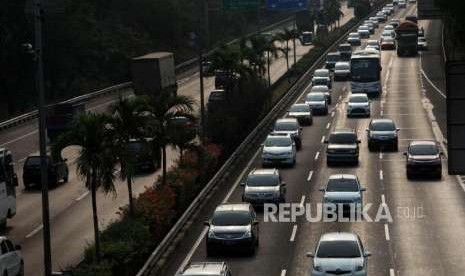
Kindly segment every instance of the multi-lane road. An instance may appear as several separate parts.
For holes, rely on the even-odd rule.
[[[399,128],[399,152],[376,153],[368,151],[366,132],[370,118],[347,119],[345,103],[350,93],[350,82],[336,82],[333,87],[333,105],[328,116],[315,117],[313,126],[304,127],[302,149],[298,152],[297,165],[293,168],[280,168],[281,176],[287,184],[287,202],[303,204],[322,202],[322,193],[318,190],[327,180],[330,175],[340,173],[356,174],[367,189],[364,198],[365,203],[372,203],[375,208],[369,212],[374,218],[379,205],[387,206],[393,218],[392,223],[384,220],[377,222],[309,222],[300,217],[295,223],[283,222],[263,222],[263,214],[259,213],[260,227],[260,244],[254,257],[231,254],[213,258],[206,255],[205,237],[207,229],[202,222],[209,219],[216,205],[222,202],[241,202],[242,189],[238,184],[251,169],[261,167],[260,148],[236,180],[229,184],[229,189],[219,189],[206,205],[168,261],[168,266],[163,275],[173,275],[191,261],[227,261],[234,275],[307,275],[312,266],[312,261],[304,255],[308,251],[313,251],[321,235],[328,232],[341,231],[353,232],[359,235],[366,249],[373,253],[368,262],[368,275],[407,275],[411,276],[464,275],[465,267],[464,249],[465,245],[465,215],[464,187],[457,177],[447,175],[447,157],[443,162],[443,176],[441,180],[408,180],[405,171],[405,158],[402,154],[409,142],[416,139],[438,140],[441,145],[444,120],[444,99],[441,85],[440,68],[439,64],[419,60],[439,55],[441,27],[440,22],[419,22],[424,28],[431,47],[429,52],[413,58],[399,58],[394,51],[382,51],[382,69],[383,94],[372,102],[372,118],[389,118],[394,120]],[[354,167],[326,167],[324,139],[335,128],[352,128],[357,130],[361,139],[360,164]],[[401,18],[416,12],[416,6],[412,5],[405,9],[398,10],[394,17]],[[371,38],[379,38],[381,27]]]
[[[74,161],[77,155],[77,149],[72,147],[64,150],[63,155],[69,160],[70,172],[69,183],[62,185],[50,191],[51,232],[53,269],[58,270],[81,261],[84,248],[93,241],[93,236],[90,198],[83,182],[76,175]],[[21,245],[25,263],[25,275],[42,275],[43,265],[41,199],[40,190],[24,191],[21,178],[23,162],[28,155],[38,152],[38,142],[37,121],[33,120],[17,127],[0,132],[0,147],[7,147],[13,152],[18,176],[20,180],[20,187],[17,191],[17,213],[15,217],[8,221],[8,227],[3,234],[7,235],[16,243]],[[128,198],[126,184],[117,180],[116,185],[116,196],[98,193],[98,210],[101,227],[105,227],[111,220],[118,219],[117,211],[119,207],[127,204]],[[178,93],[192,97],[196,102],[200,102],[198,74],[194,73],[179,80],[180,87]],[[117,101],[117,96],[113,95],[95,99],[86,104],[86,109],[93,112],[105,112],[109,105]],[[146,186],[152,185],[159,173],[139,176],[135,179],[133,190],[135,195],[144,191]],[[273,83],[286,72],[286,61],[282,55],[274,60],[271,66],[271,78]],[[311,46],[304,46],[297,40],[296,54],[298,60],[313,47]],[[342,10],[344,14],[340,24],[344,24],[353,17],[353,10],[344,5]],[[214,78],[206,78],[205,82],[206,98],[209,92],[214,89]],[[177,154],[173,149],[169,149],[169,165],[176,160]],[[125,91],[123,95],[131,95],[133,91]],[[292,66],[293,58],[291,53],[289,59]]]

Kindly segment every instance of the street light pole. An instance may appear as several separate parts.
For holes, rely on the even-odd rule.
[[[204,87],[204,83],[203,60],[203,53],[202,40],[204,33],[202,31],[203,27],[203,15],[205,11],[205,0],[200,0],[199,6],[200,10],[199,17],[199,29],[198,33],[196,37],[198,50],[199,73],[200,82],[199,80],[200,86],[200,98],[201,132],[201,140],[203,143],[205,136],[205,110]],[[208,13],[208,9],[206,12]]]
[[[47,158],[46,145],[46,134],[45,130],[46,126],[45,120],[46,112],[45,106],[44,87],[43,59],[42,38],[43,9],[41,0],[35,0],[34,10],[35,32],[35,47],[36,71],[36,88],[38,93],[39,117],[39,131],[40,153],[41,160],[40,165],[41,171],[42,203],[43,234],[44,266],[44,272],[45,276],[49,276],[52,274],[51,251],[50,226],[49,219],[49,209],[48,186]]]

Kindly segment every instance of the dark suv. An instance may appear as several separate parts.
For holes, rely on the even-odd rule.
[[[399,130],[391,119],[373,119],[370,123],[368,128],[366,129],[368,136],[368,145],[369,151],[373,151],[377,149],[390,149],[394,151],[398,151],[398,132]]]
[[[133,161],[135,171],[147,170],[152,172],[156,169],[157,165],[156,159],[153,153],[150,137],[145,139],[131,139],[129,142],[129,151],[130,157]]]
[[[358,164],[359,160],[359,143],[361,142],[358,138],[356,130],[349,129],[347,130],[336,130],[330,133],[329,138],[325,140],[327,147],[326,153],[327,157],[327,165],[329,166],[336,163],[351,163]]]
[[[27,158],[24,163],[23,170],[23,183],[26,189],[31,188],[34,184],[41,187],[41,173],[40,166],[41,160],[40,156],[36,155],[32,155]],[[67,159],[63,159],[55,162],[50,156],[47,156],[47,161],[48,183],[51,186],[57,186],[58,182],[63,179],[64,184],[68,182],[69,175],[69,171],[67,163],[66,164]]]
[[[215,255],[221,249],[245,249],[252,255],[254,254],[259,242],[259,229],[256,214],[252,206],[248,203],[242,203],[240,204],[220,204],[215,210],[211,220],[204,223],[209,227],[206,240],[207,254],[208,256]]]
[[[407,165],[406,163],[407,178],[409,179],[416,175],[419,176],[432,176],[439,179],[442,177],[442,164],[441,157],[443,154],[439,149],[438,144],[434,141],[412,141],[409,145],[407,150],[404,154],[406,158]]]

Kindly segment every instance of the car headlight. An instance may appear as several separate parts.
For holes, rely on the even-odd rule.
[[[356,267],[356,271],[360,271],[364,270],[364,266],[362,265],[357,265]]]
[[[214,238],[215,236],[214,230],[213,232],[211,229],[209,229],[208,234],[208,238]]]
[[[322,270],[320,265],[315,265],[314,263],[313,268],[316,272],[317,271],[321,272]]]
[[[251,230],[247,230],[244,234],[243,237],[246,238],[251,238],[252,237],[252,233]]]

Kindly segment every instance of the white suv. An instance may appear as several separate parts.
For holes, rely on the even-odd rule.
[[[270,134],[266,139],[263,145],[262,154],[262,160],[263,166],[269,165],[280,164],[284,164],[294,166],[296,162],[296,146],[294,141],[292,137],[288,134]]]
[[[225,262],[196,262],[191,264],[179,275],[182,276],[202,276],[206,275],[213,276],[232,276],[232,275],[228,266]]]
[[[14,246],[12,242],[5,236],[0,236],[0,246],[1,250],[0,261],[0,271],[1,275],[5,275],[22,276],[24,275],[24,262],[22,256],[20,252],[21,248],[19,245]]]

